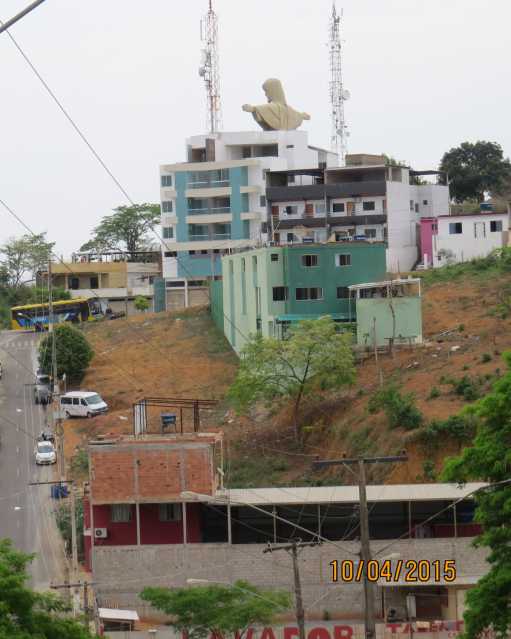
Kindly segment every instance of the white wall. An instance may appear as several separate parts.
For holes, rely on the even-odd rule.
[[[387,182],[387,219],[388,239],[387,268],[389,272],[394,273],[411,270],[418,258],[417,239],[417,232],[416,228],[418,215],[410,210],[410,201],[416,197],[415,187],[411,187],[407,182]]]

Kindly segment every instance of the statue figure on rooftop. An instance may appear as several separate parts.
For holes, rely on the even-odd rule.
[[[264,130],[293,130],[298,128],[304,120],[310,120],[310,115],[303,112],[299,112],[288,106],[286,100],[283,88],[279,79],[270,78],[263,83],[262,87],[268,100],[267,104],[255,106],[247,104],[243,105],[242,109],[247,112],[252,113],[254,119],[260,126]]]

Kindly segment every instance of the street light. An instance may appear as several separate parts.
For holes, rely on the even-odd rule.
[[[287,612],[289,609],[261,595],[260,594],[231,583],[222,581],[212,580],[197,578],[186,578],[186,583],[190,585],[224,585],[241,591],[263,600],[273,605],[278,607]]]

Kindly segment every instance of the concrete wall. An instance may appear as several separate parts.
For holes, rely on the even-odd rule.
[[[387,182],[387,215],[388,253],[387,270],[392,273],[397,273],[411,270],[418,258],[418,253],[416,229],[416,214],[410,210],[410,200],[414,198],[410,196],[410,187],[407,183],[399,182]]]
[[[195,306],[204,306],[209,304],[209,293],[207,287],[188,287],[188,291],[187,295],[184,288],[167,288],[166,293],[166,311],[173,311]],[[188,300],[186,297],[188,294]]]
[[[399,297],[401,298],[357,299],[356,304],[357,326],[357,344],[362,345],[374,345],[374,319],[376,319],[376,342],[378,346],[389,346],[389,341],[394,335],[396,339],[413,337],[413,343],[422,343],[422,320],[421,297]],[[391,300],[395,315],[395,332],[393,322],[393,316],[390,302]]]
[[[185,587],[187,578],[199,578],[225,582],[246,579],[257,585],[291,590],[293,579],[291,558],[285,553],[263,554],[264,545],[190,544],[191,545],[107,547],[94,548],[93,581],[98,583],[97,589],[100,596],[123,607],[136,607],[139,603],[138,594],[145,586],[154,585],[173,587]],[[320,547],[305,548],[300,555],[300,569],[304,595],[304,606],[312,612],[328,611],[332,616],[341,615],[352,619],[361,618],[363,607],[363,589],[360,583],[332,583],[331,560],[356,560],[359,549],[358,542],[341,542],[324,543]],[[472,547],[472,538],[454,539],[416,539],[396,541],[384,555],[397,552],[402,560],[455,560],[457,578],[452,587],[480,578],[488,571],[484,549]],[[371,543],[373,555],[388,545],[388,540]],[[381,613],[381,591],[375,594],[375,609]]]

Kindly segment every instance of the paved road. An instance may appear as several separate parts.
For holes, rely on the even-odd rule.
[[[46,589],[51,582],[63,582],[65,561],[62,542],[56,527],[52,511],[56,504],[50,499],[50,486],[32,487],[28,486],[29,481],[48,481],[54,479],[55,466],[37,467],[33,458],[35,442],[45,423],[45,409],[33,403],[33,375],[37,368],[36,349],[39,336],[35,334],[0,331],[0,358],[3,368],[3,376],[0,382],[0,538],[10,537],[18,549],[37,555],[31,566],[32,586],[37,589]]]

